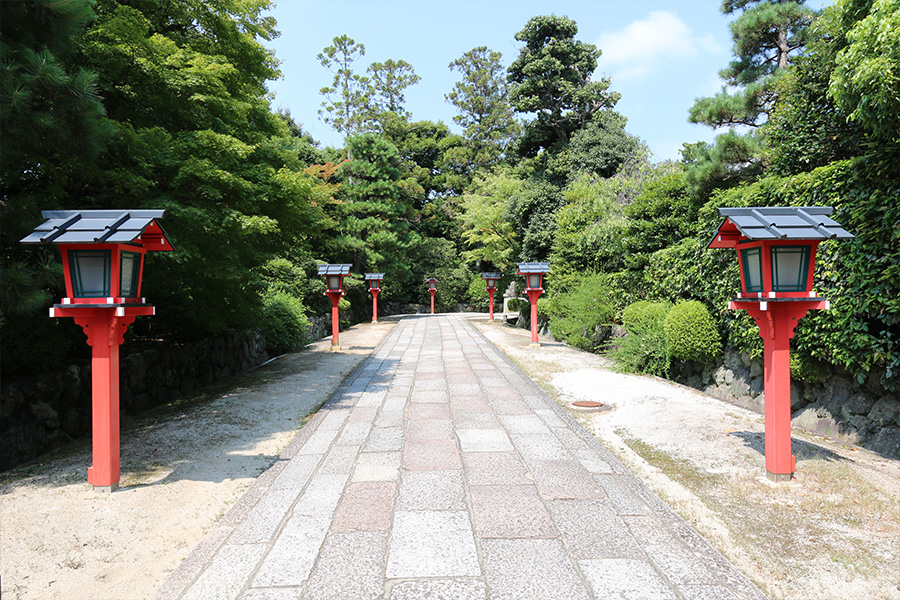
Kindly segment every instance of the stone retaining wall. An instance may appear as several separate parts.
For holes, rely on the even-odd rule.
[[[220,337],[184,344],[164,342],[143,342],[125,343],[120,350],[120,407],[123,414],[135,414],[152,407],[170,402],[179,396],[234,374],[246,371],[269,359],[262,334],[232,332]],[[87,360],[72,365],[61,371],[44,373],[0,386],[0,470],[8,469],[90,432],[91,428],[91,362]]]
[[[817,433],[855,445],[860,445],[889,457],[900,458],[900,399],[883,388],[878,373],[868,378],[871,383],[860,384],[847,372],[834,366],[822,371],[820,380],[815,382],[791,381],[792,424]],[[713,396],[743,406],[761,414],[764,412],[764,383],[762,359],[753,359],[746,353],[727,348],[721,364],[709,365],[687,362],[679,381]]]

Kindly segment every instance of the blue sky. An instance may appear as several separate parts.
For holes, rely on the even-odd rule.
[[[717,73],[729,63],[731,42],[728,20],[719,10],[722,0],[560,0],[556,1],[502,0],[280,0],[269,14],[276,18],[281,36],[267,44],[281,61],[282,78],[268,83],[274,95],[273,108],[289,109],[294,119],[324,145],[342,146],[341,137],[322,122],[317,114],[323,99],[318,90],[330,84],[332,76],[315,58],[335,37],[344,34],[365,45],[366,54],[357,64],[361,74],[371,62],[393,59],[408,61],[423,80],[406,91],[406,106],[416,120],[442,121],[455,131],[459,131],[452,119],[457,110],[443,98],[460,75],[448,68],[449,63],[480,44],[502,53],[506,67],[515,59],[521,46],[513,37],[532,16],[551,14],[568,16],[579,25],[577,39],[597,45],[602,52],[595,77],[610,76],[613,89],[622,95],[616,110],[628,118],[627,130],[648,144],[656,160],[675,159],[683,142],[710,141],[715,134],[709,127],[687,123],[688,110],[696,98],[714,94],[722,86]]]

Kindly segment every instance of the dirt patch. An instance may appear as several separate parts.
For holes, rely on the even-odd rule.
[[[564,406],[576,400],[594,400],[612,408],[606,412],[572,414],[641,478],[773,599],[809,600],[900,600],[900,462],[860,448],[841,444],[794,427],[793,452],[797,458],[797,476],[791,483],[771,484],[764,477],[764,424],[762,416],[676,384],[655,378],[615,373],[607,359],[554,342],[531,348],[529,331],[473,318],[474,325]]]
[[[120,490],[111,494],[96,494],[86,482],[86,470],[91,462],[90,440],[80,440],[40,460],[0,474],[2,597],[12,599],[132,599],[153,597],[154,592],[260,473],[272,465],[303,424],[390,330],[392,323],[384,321],[378,324],[358,325],[341,333],[342,353],[330,352],[330,338],[319,341],[302,352],[287,355],[253,371],[229,379],[172,404],[122,423],[121,460],[122,474]]]

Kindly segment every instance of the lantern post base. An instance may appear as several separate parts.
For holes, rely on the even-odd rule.
[[[118,482],[112,485],[102,486],[93,486],[94,492],[99,493],[110,493],[114,492],[118,490],[119,486]]]
[[[335,344],[333,343],[330,348],[332,352],[336,352],[341,351],[341,347],[339,344]]]
[[[766,478],[770,481],[776,483],[787,482],[791,481],[793,477],[793,473],[774,473],[767,470],[766,473]]]
[[[529,345],[529,347],[541,347],[541,346],[540,342],[531,342],[527,345]]]

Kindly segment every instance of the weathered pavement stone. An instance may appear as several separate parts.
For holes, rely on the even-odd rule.
[[[626,469],[460,315],[404,317],[296,437],[270,471],[264,474],[163,587],[169,599],[265,600],[350,598],[380,600],[584,599],[589,600],[699,599],[756,600],[765,598],[755,586]]]

